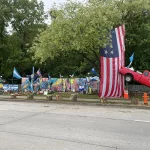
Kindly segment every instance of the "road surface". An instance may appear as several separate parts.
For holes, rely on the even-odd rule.
[[[117,149],[122,150],[150,150],[150,110],[134,109],[129,109],[117,108],[94,106],[64,105],[66,104],[37,103],[27,102],[8,102],[0,101],[0,150],[113,150]]]

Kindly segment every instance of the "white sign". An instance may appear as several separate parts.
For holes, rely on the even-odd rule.
[[[48,95],[48,91],[44,91],[44,95]]]

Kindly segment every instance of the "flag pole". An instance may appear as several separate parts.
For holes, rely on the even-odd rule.
[[[12,86],[10,87],[13,87],[13,78],[14,73],[13,72],[12,79]],[[12,94],[13,92],[13,88],[12,89]],[[14,66],[14,68],[15,68],[15,67]]]
[[[32,71],[33,77],[34,75],[34,67],[33,65]]]
[[[133,61],[134,57],[134,52],[129,59],[130,60],[130,64],[126,67],[129,68],[130,67]]]
[[[34,73],[35,75],[34,71],[34,67],[33,65],[32,71],[33,75],[32,84],[33,92],[34,90],[34,85],[33,87],[34,79]]]
[[[33,65],[32,70],[31,81],[30,85],[31,83],[31,92],[33,93],[34,90],[33,87],[34,73],[34,67]]]
[[[129,68],[131,66],[132,62],[130,62],[130,64],[126,67]]]

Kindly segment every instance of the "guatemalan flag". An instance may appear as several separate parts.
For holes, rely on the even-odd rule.
[[[106,48],[100,50],[100,55],[101,53],[100,60],[101,66],[100,81],[99,96],[100,98],[107,97],[120,97],[123,95],[124,87],[124,79],[123,75],[119,74],[119,69],[125,65],[125,29],[124,25],[116,28],[111,31],[111,38],[110,40],[111,44],[106,46]]]

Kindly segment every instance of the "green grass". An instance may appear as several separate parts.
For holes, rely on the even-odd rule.
[[[82,94],[76,93],[78,94],[78,98],[89,99],[98,99],[98,97],[99,99],[98,94]],[[76,94],[72,92],[65,92],[63,93],[64,92],[60,93],[62,95],[60,96],[68,98],[72,95],[70,94]],[[58,94],[60,94],[57,92],[52,94],[54,96],[56,96]]]
[[[79,98],[92,99],[99,99],[98,94],[79,94],[78,96]]]
[[[99,93],[88,94],[84,94],[76,93],[78,94],[78,98],[89,99],[99,99],[98,94]],[[59,92],[61,93],[57,92],[55,92],[52,94],[55,98],[56,95],[61,94],[62,97],[66,98],[70,98],[71,94],[76,94],[72,92]],[[132,99],[137,98],[140,100],[138,101],[143,101],[143,100],[142,96],[130,96],[129,94],[129,100]],[[122,97],[120,98],[109,98],[115,101],[116,100],[126,100]],[[38,96],[43,96],[44,95],[40,95]],[[39,95],[35,95],[37,96]]]

